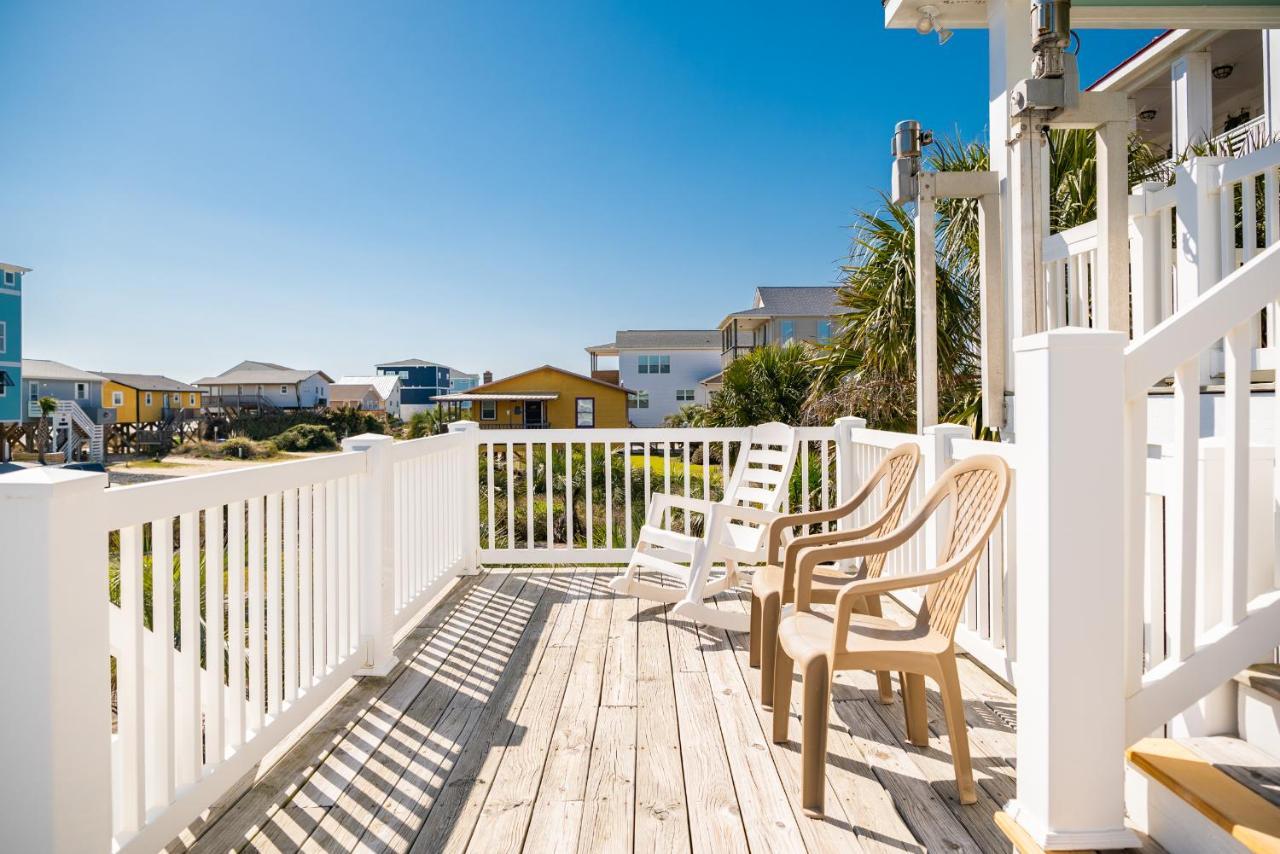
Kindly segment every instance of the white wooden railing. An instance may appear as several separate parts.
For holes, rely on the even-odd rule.
[[[464,432],[398,444],[381,435],[349,438],[343,454],[107,490],[104,475],[53,469],[31,470],[0,478],[0,563],[14,603],[0,633],[13,649],[31,650],[5,669],[6,684],[25,687],[1,712],[5,761],[24,771],[0,781],[8,840],[15,850],[154,851],[163,847],[328,699],[347,688],[351,675],[380,675],[390,670],[392,646],[446,582],[476,567],[475,445]]]

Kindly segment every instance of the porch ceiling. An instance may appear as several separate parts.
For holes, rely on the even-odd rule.
[[[1280,26],[1280,7],[1268,4],[1268,0],[1244,0],[1234,3],[1213,3],[1199,0],[1074,0],[1072,11],[1072,25],[1079,29],[1097,28],[1106,29],[1138,28],[1247,29]],[[914,28],[920,17],[919,8],[929,4],[939,8],[939,21],[950,29],[985,28],[987,20],[987,0],[884,0],[885,27],[897,29]]]

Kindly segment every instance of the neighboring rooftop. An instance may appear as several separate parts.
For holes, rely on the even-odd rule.
[[[100,376],[120,384],[142,391],[197,392],[199,389],[192,385],[160,375],[148,375],[98,371]]]
[[[838,290],[837,286],[769,286],[756,288],[752,308],[727,315],[724,322],[734,318],[793,316],[829,317],[845,313],[846,309],[837,304]]]
[[[23,358],[22,363],[22,372],[23,378],[51,380],[78,381],[101,381],[105,378],[98,374],[88,372],[53,360],[33,359]]]
[[[274,363],[247,360],[220,374],[195,380],[195,385],[216,385],[293,384],[301,382],[315,375],[319,375],[327,382],[332,383],[332,378],[323,372],[315,369],[293,369]]]
[[[363,375],[359,376],[343,376],[338,379],[337,383],[331,386],[331,390],[336,389],[341,386],[350,386],[367,385],[372,387],[384,400],[391,397],[400,381],[398,376],[376,375]]]
[[[614,342],[585,348],[589,353],[606,354],[625,349],[645,349],[666,350],[699,349],[720,350],[719,330],[712,329],[668,329],[666,330],[618,330]]]
[[[448,368],[448,366],[442,364],[420,359],[412,358],[398,361],[382,361],[376,363],[376,367],[380,368],[421,367],[431,367]]]
[[[329,402],[332,406],[344,402],[360,402],[370,393],[379,394],[371,383],[345,383],[339,382],[330,386]]]

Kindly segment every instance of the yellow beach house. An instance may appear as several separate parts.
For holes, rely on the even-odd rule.
[[[463,403],[472,402],[470,417],[478,422],[482,429],[627,428],[627,391],[619,386],[549,365],[543,366],[484,384],[463,392],[439,396],[437,400],[459,412]]]
[[[160,375],[131,374],[97,371],[105,380],[102,386],[102,407],[115,411],[115,422],[122,424],[136,423],[141,424],[166,421],[175,416],[195,417],[202,408],[202,392],[197,387]]]

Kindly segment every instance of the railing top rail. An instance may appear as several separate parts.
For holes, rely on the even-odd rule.
[[[262,464],[249,468],[179,478],[138,485],[113,487],[107,491],[104,503],[107,529],[111,530],[217,506],[244,499],[357,474],[365,472],[367,455],[357,452],[333,454],[306,460]]]
[[[1232,272],[1198,298],[1192,306],[1169,317],[1140,339],[1133,341],[1125,350],[1126,397],[1131,400],[1144,396],[1154,383],[1171,373],[1178,366],[1198,356],[1231,329],[1248,320],[1268,303],[1276,299],[1280,286],[1277,266],[1280,262],[1280,243],[1264,250],[1249,263]]]
[[[992,454],[1000,457],[1006,461],[1012,468],[1017,469],[1019,460],[1018,446],[1014,443],[972,439],[965,439],[957,438],[950,441],[950,456],[953,461],[959,461],[975,456],[986,454]]]
[[[864,445],[881,448],[891,449],[905,443],[913,443],[925,449],[932,441],[931,437],[866,428],[854,428],[849,432],[854,445]]]
[[[1048,236],[1043,240],[1043,259],[1046,263],[1065,260],[1071,257],[1097,248],[1097,222],[1094,220]]]
[[[440,453],[453,449],[466,447],[471,441],[467,433],[451,433],[447,434],[434,435],[406,441],[396,442],[392,447],[392,458],[397,462]]]
[[[602,442],[619,443],[632,442],[636,443],[741,441],[748,437],[750,428],[589,428],[569,429],[557,428],[532,431],[521,429],[499,430],[486,430],[477,434],[477,440],[482,443],[567,443]]]
[[[1263,174],[1266,170],[1280,166],[1280,145],[1268,145],[1243,156],[1229,159],[1217,166],[1218,178],[1223,185],[1230,184]]]

